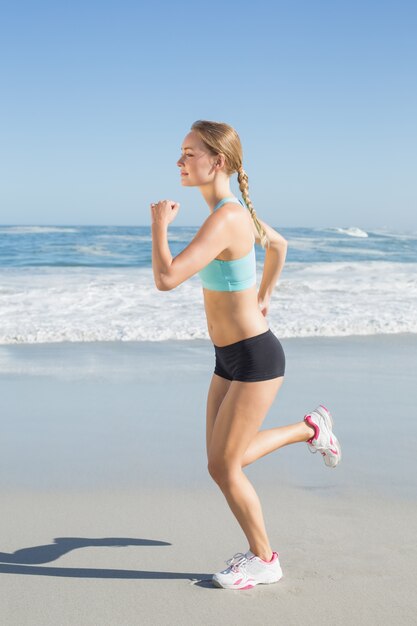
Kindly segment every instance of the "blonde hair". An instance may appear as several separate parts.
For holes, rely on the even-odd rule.
[[[191,130],[197,132],[200,138],[205,145],[208,151],[215,155],[222,153],[225,157],[225,171],[229,176],[236,172],[239,186],[244,202],[250,213],[260,237],[261,245],[264,248],[269,245],[269,240],[266,232],[257,218],[253,205],[249,196],[248,177],[242,165],[243,157],[242,146],[238,135],[234,128],[225,123],[203,120],[198,120],[191,125]]]

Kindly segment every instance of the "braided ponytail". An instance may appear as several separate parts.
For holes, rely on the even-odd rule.
[[[260,223],[257,218],[256,213],[249,196],[248,187],[248,177],[241,164],[237,172],[238,178],[239,188],[242,194],[243,199],[252,217],[261,240],[261,246],[264,248],[269,245],[269,240],[267,236],[266,232]]]

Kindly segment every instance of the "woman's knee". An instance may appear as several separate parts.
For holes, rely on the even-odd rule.
[[[216,483],[221,484],[232,482],[238,473],[241,472],[241,465],[235,461],[230,459],[223,459],[209,458],[207,467],[210,475]]]

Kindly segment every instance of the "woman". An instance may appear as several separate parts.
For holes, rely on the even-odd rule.
[[[177,162],[183,187],[199,187],[210,213],[192,241],[180,254],[172,258],[168,244],[167,229],[179,211],[179,203],[166,199],[151,205],[152,227],[152,263],[155,283],[159,290],[171,290],[198,272],[202,281],[209,336],[213,342],[215,354],[215,367],[208,393],[206,412],[206,442],[209,473],[219,486],[248,540],[249,550],[245,553],[238,553],[226,562],[230,567],[213,575],[214,586],[232,589],[248,589],[257,584],[278,582],[282,575],[278,553],[272,550],[266,531],[260,501],[243,468],[257,459],[285,445],[306,441],[311,452],[320,451],[327,466],[335,468],[341,457],[340,445],[332,431],[332,417],[323,404],[304,416],[304,420],[291,425],[260,431],[260,427],[284,380],[285,356],[279,340],[271,331],[266,320],[272,293],[285,261],[287,242],[279,233],[258,218],[249,197],[248,178],[242,166],[242,149],[238,133],[226,123],[199,120],[194,123],[183,141],[181,156]],[[255,242],[266,248],[262,279],[258,293],[256,287]],[[230,176],[235,172],[245,205],[230,192]]]

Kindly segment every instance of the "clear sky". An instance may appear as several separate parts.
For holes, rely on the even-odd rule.
[[[126,1],[21,2],[17,0],[2,5],[0,24],[0,224],[89,224],[150,225],[149,203],[166,197],[182,203],[175,225],[200,225],[209,212],[198,188],[182,188],[177,165],[182,140],[196,119],[223,121],[235,127],[241,139],[251,198],[259,217],[276,226],[353,226],[417,231],[417,3],[413,0],[285,1],[227,2],[223,0],[162,2]],[[238,194],[237,179],[233,174],[232,191]]]

